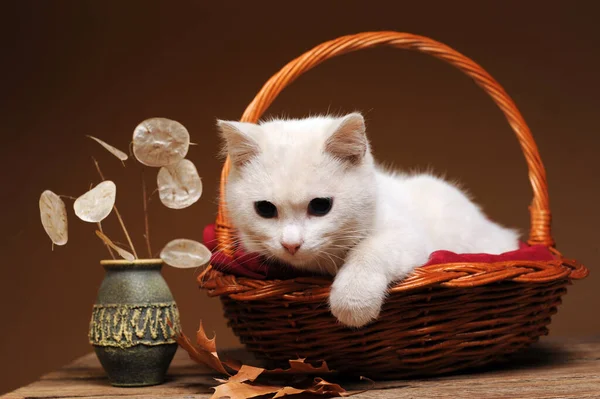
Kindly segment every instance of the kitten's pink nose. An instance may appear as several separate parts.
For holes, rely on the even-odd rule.
[[[302,243],[295,242],[291,243],[285,242],[281,242],[281,244],[285,249],[286,251],[292,255],[293,255],[297,252],[300,247]]]

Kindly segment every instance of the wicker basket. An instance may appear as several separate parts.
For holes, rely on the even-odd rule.
[[[241,121],[256,122],[280,92],[303,73],[331,57],[362,49],[384,45],[423,52],[450,63],[472,78],[492,99],[503,112],[518,139],[527,162],[534,196],[530,209],[531,217],[530,244],[543,244],[556,254],[556,260],[540,262],[516,262],[436,265],[418,268],[414,275],[390,288],[388,298],[377,321],[360,329],[348,329],[339,324],[328,310],[327,302],[331,278],[298,278],[290,280],[256,280],[224,274],[209,267],[198,277],[198,282],[211,295],[221,298],[229,324],[248,349],[259,357],[278,363],[298,356],[314,360],[325,359],[332,368],[346,373],[363,375],[378,379],[439,374],[473,367],[499,360],[537,340],[548,332],[547,328],[571,280],[585,277],[589,273],[585,267],[565,258],[555,250],[550,229],[550,215],[545,171],[536,145],[529,129],[514,103],[500,85],[476,63],[445,45],[425,37],[395,32],[368,32],[343,37],[321,44],[286,65],[267,82],[244,112]],[[222,194],[216,226],[219,247],[227,253],[232,253],[235,231],[229,222]],[[227,159],[222,172],[220,189],[223,194],[230,165]]]

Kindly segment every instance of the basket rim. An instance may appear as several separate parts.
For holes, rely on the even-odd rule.
[[[565,279],[574,280],[583,279],[589,275],[589,270],[580,263],[557,254],[557,259],[542,261],[503,261],[491,263],[469,263],[465,262],[430,265],[416,268],[410,276],[392,285],[388,290],[389,294],[405,294],[424,289],[430,289],[438,287],[467,289],[495,283],[510,282],[521,284],[544,284]],[[197,278],[200,288],[207,290],[209,296],[228,296],[235,300],[248,301],[280,298],[287,301],[301,302],[323,300],[327,298],[334,276],[299,277],[283,280],[260,280],[247,277],[241,277],[215,270],[210,264]]]

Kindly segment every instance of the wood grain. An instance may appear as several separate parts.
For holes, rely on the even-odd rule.
[[[377,398],[413,398],[417,399],[440,398],[467,398],[471,399],[484,398],[502,399],[527,398],[600,398],[600,336],[593,339],[562,341],[547,338],[504,364],[435,378],[376,382],[373,390],[353,396],[358,399]],[[119,397],[130,399],[142,398],[151,399],[199,399],[210,398],[212,391],[210,387],[215,385],[213,373],[189,360],[186,353],[180,350],[172,363],[167,382],[159,386],[142,388],[117,388],[110,386],[94,354],[88,354],[60,370],[51,373],[32,384],[5,395],[5,399],[70,398],[101,399]],[[256,362],[249,355],[241,350],[235,350],[231,355],[250,363]],[[350,382],[342,385],[348,389],[359,389],[365,386]]]

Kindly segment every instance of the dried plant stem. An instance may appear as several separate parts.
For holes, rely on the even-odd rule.
[[[127,230],[123,220],[118,210],[116,204],[114,207],[115,213],[123,230],[124,233],[135,258],[138,259],[138,256],[134,247],[133,243]],[[96,168],[103,182],[105,178],[101,170],[97,161],[93,156],[92,158],[93,160]]]
[[[144,216],[145,232],[145,238],[147,247],[148,255],[152,259],[152,253],[150,241],[149,221],[148,212],[148,200],[145,181],[144,174],[144,169],[142,169],[142,183],[143,205]]]
[[[113,251],[109,245],[104,242],[105,247],[107,248],[109,252],[112,259],[116,259],[115,255]],[[100,221],[97,223],[99,231],[103,233],[104,235],[103,229]]]
[[[131,261],[135,259],[134,255],[127,251],[121,248],[116,245],[103,233],[98,230],[96,230],[96,234],[104,243],[108,245],[113,249],[124,259]]]
[[[115,207],[115,212],[124,232],[130,247],[136,259],[140,259],[139,258],[136,251],[134,247],[131,239],[128,233],[123,220],[116,206]]]

